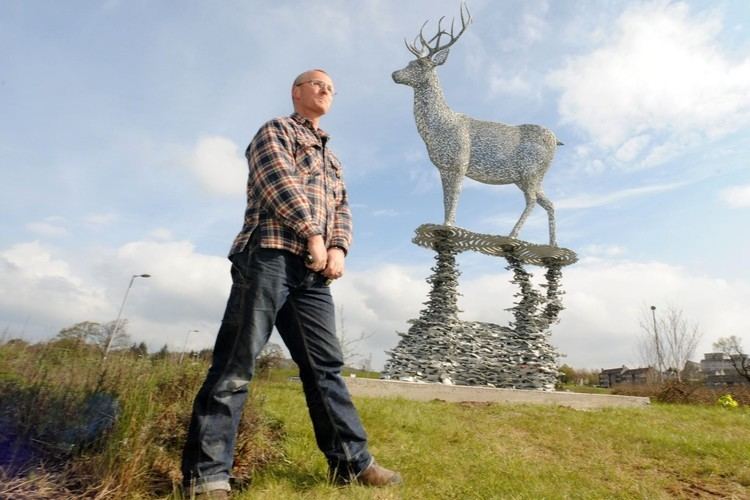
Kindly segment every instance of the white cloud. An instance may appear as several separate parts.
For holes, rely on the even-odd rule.
[[[167,343],[171,348],[179,346],[175,339],[180,337],[189,329],[200,329],[208,344],[213,338],[230,288],[229,263],[225,258],[199,254],[189,242],[130,242],[114,252],[97,250],[98,261],[87,256],[62,258],[57,250],[33,242],[14,245],[0,252],[0,317],[15,324],[28,322],[31,337],[53,336],[63,327],[85,320],[104,322],[114,320],[132,274],[150,273],[152,277],[135,279],[129,293],[123,316],[129,320],[129,332],[135,340],[145,341],[155,348]]]
[[[650,141],[650,137],[645,134],[630,138],[621,146],[615,151],[615,158],[622,162],[629,162],[635,159],[636,157]]]
[[[563,120],[575,124],[587,132],[595,143],[606,150],[617,151],[620,161],[633,161],[639,153],[647,156],[650,164],[661,162],[693,141],[696,134],[700,138],[714,138],[745,126],[750,118],[750,57],[735,62],[722,52],[717,39],[722,27],[720,18],[712,13],[701,12],[692,14],[685,3],[654,2],[630,8],[621,15],[610,39],[590,53],[568,60],[563,68],[552,72],[547,79],[549,84],[560,89],[559,111]],[[650,131],[662,134],[662,150],[648,157],[647,138]],[[651,147],[657,147],[655,140],[650,142]]]
[[[96,213],[90,214],[84,217],[83,220],[85,223],[98,226],[103,226],[112,224],[117,219],[117,215],[108,211],[107,213]]]
[[[620,201],[637,197],[670,191],[678,188],[684,185],[684,183],[670,183],[668,184],[656,185],[625,189],[601,195],[582,195],[565,198],[556,202],[555,209],[576,209],[589,208],[606,205]]]
[[[25,316],[33,323],[49,326],[44,332],[50,337],[63,327],[83,320],[106,321],[114,319],[130,274],[150,273],[152,278],[135,280],[129,295],[124,315],[129,321],[129,332],[135,341],[146,341],[153,350],[167,344],[172,351],[182,349],[188,330],[200,330],[187,336],[190,349],[211,348],[231,284],[227,259],[198,253],[190,242],[130,242],[104,258],[109,273],[95,273],[85,278],[90,261],[70,262],[53,256],[56,252],[35,242],[15,245],[0,252],[0,314],[11,321],[22,322]],[[638,363],[636,348],[641,307],[653,304],[660,308],[673,304],[683,309],[691,320],[699,323],[705,334],[698,353],[707,352],[718,337],[736,333],[750,346],[750,321],[744,311],[750,299],[750,286],[698,275],[683,268],[655,262],[632,262],[607,259],[621,254],[620,247],[591,246],[586,253],[603,255],[599,258],[588,257],[563,270],[564,306],[560,324],[553,327],[552,343],[568,357],[564,361],[575,366],[593,368]],[[334,284],[332,290],[349,338],[356,338],[363,332],[373,334],[356,349],[365,357],[372,352],[374,366],[382,367],[387,351],[399,342],[398,332],[406,332],[409,319],[417,318],[430,289],[424,280],[430,273],[427,265],[415,267],[386,264],[371,268],[349,270],[344,278]],[[484,273],[479,277],[462,279],[459,283],[461,318],[507,325],[511,318],[505,309],[512,306],[515,291],[508,272]],[[532,266],[528,268],[540,280],[543,270]],[[495,267],[496,258],[485,257]]]
[[[87,285],[82,277],[72,269],[67,262],[58,257],[56,249],[48,248],[37,242],[16,244],[0,252],[0,316],[7,321],[27,322],[53,329],[47,333],[54,335],[60,328],[76,322],[97,317],[109,309],[109,304],[102,289],[96,286]]]
[[[686,269],[657,262],[634,262],[610,259],[621,257],[624,249],[613,246],[601,246],[596,250],[601,258],[584,258],[579,263],[563,269],[564,309],[560,316],[561,322],[552,328],[552,342],[566,357],[562,360],[576,367],[597,368],[639,364],[636,345],[640,332],[639,322],[642,308],[651,305],[663,308],[672,305],[683,309],[690,320],[699,324],[704,334],[694,359],[700,359],[718,337],[735,334],[744,338],[745,345],[750,345],[750,321],[744,313],[745,306],[750,300],[750,287],[742,283],[733,283],[705,276],[698,276]],[[343,305],[346,327],[349,337],[357,337],[361,331],[376,332],[363,347],[372,351],[374,364],[380,367],[387,357],[383,351],[395,347],[399,339],[395,332],[408,330],[407,320],[417,317],[427,298],[428,286],[424,280],[429,274],[429,269],[391,265],[380,268],[353,272],[334,285],[333,291],[337,304]],[[462,278],[459,283],[461,319],[486,321],[506,326],[513,318],[506,308],[512,307],[516,289],[510,282],[510,273],[484,273],[478,278]],[[528,266],[538,282],[543,277],[543,268]],[[496,258],[485,257],[494,266]]]
[[[171,230],[167,228],[160,227],[154,229],[149,232],[149,237],[161,241],[167,241],[173,239],[173,234]]]
[[[189,164],[204,188],[215,194],[224,195],[234,195],[244,193],[247,180],[247,168],[245,159],[240,155],[238,146],[232,141],[220,136],[201,137],[190,156]]]
[[[733,208],[745,208],[750,207],[750,184],[742,185],[730,187],[725,189],[720,192],[720,197],[724,203]]]
[[[564,307],[560,323],[552,328],[552,343],[567,356],[564,361],[576,367],[599,368],[623,365],[637,365],[639,361],[636,348],[641,310],[644,306],[653,305],[662,308],[673,305],[684,310],[687,317],[700,325],[704,335],[695,357],[700,360],[703,352],[710,352],[712,343],[719,337],[734,334],[744,338],[745,346],[750,342],[750,320],[744,312],[750,297],[750,287],[742,283],[734,283],[695,274],[687,269],[656,262],[630,262],[588,258],[563,270]],[[510,314],[502,310],[512,306],[514,289],[508,282],[509,274],[495,274],[460,283],[460,291],[464,294],[459,305],[464,311],[462,318],[489,321],[504,325],[511,320]],[[529,270],[539,276],[543,274],[541,269],[530,266]]]
[[[490,77],[490,89],[492,94],[498,94],[521,95],[526,94],[530,91],[532,87],[530,83],[519,75],[517,74],[509,78],[498,75],[499,69],[497,72],[493,71],[493,73]]]
[[[581,253],[586,256],[599,257],[620,257],[626,253],[626,249],[624,247],[615,245],[591,244],[583,247]]]
[[[43,236],[50,237],[58,237],[67,235],[68,232],[65,226],[66,222],[64,218],[57,216],[50,216],[41,221],[32,222],[25,225],[30,232]]]
[[[527,44],[536,41],[541,40],[544,36],[548,24],[544,16],[549,11],[549,6],[547,2],[543,1],[544,2],[533,4],[533,11],[528,11],[524,13],[520,27],[520,31]]]
[[[117,250],[116,259],[118,267],[132,274],[148,273],[152,276],[143,284],[149,289],[148,297],[142,296],[143,316],[165,320],[176,317],[200,318],[212,314],[219,314],[229,291],[231,281],[229,273],[230,263],[226,258],[196,253],[193,244],[186,241],[164,242],[137,241],[126,244]]]
[[[373,211],[373,216],[379,217],[383,216],[390,217],[395,217],[399,215],[397,211],[393,209],[379,209]]]

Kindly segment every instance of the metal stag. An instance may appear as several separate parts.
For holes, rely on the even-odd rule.
[[[511,183],[518,186],[524,194],[526,205],[524,210],[509,236],[516,238],[524,222],[538,202],[548,213],[550,245],[556,246],[554,206],[543,192],[541,184],[554,156],[557,145],[562,145],[551,131],[541,126],[527,124],[514,126],[493,122],[477,120],[450,109],[445,100],[435,68],[446,61],[450,48],[464,32],[471,20],[467,6],[461,5],[461,30],[454,36],[453,21],[449,32],[441,28],[442,18],[438,22],[437,33],[427,41],[422,33],[427,21],[412,44],[406,43],[408,50],[417,57],[405,67],[392,73],[394,82],[414,87],[414,112],[417,128],[426,145],[430,159],[440,172],[444,197],[445,225],[454,225],[457,205],[464,175],[484,184],[502,185]],[[447,43],[440,44],[444,36]]]

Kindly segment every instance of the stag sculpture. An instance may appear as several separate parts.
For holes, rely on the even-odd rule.
[[[405,41],[408,50],[417,57],[405,67],[392,73],[393,81],[414,88],[414,114],[418,131],[427,147],[429,157],[440,173],[444,197],[444,225],[454,225],[457,205],[464,175],[481,183],[496,185],[514,184],[520,188],[525,198],[525,208],[509,236],[515,238],[537,202],[545,209],[548,215],[550,245],[556,246],[554,207],[543,191],[541,184],[554,156],[557,145],[562,145],[551,131],[541,126],[528,124],[513,126],[500,123],[478,120],[452,110],[446,103],[435,68],[447,60],[449,49],[465,31],[471,19],[468,7],[461,5],[461,30],[454,36],[453,21],[449,32],[442,28],[443,17],[438,22],[437,33],[427,41],[423,34],[425,23],[412,44]]]

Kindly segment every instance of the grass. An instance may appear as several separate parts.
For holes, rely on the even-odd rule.
[[[395,399],[358,398],[354,399],[370,437],[370,449],[383,465],[400,470],[406,482],[402,487],[375,490],[359,487],[336,488],[326,484],[326,463],[316,446],[299,382],[288,380],[295,373],[273,372],[254,381],[252,397],[247,408],[238,457],[239,472],[250,480],[250,487],[235,493],[234,499],[407,499],[672,498],[750,498],[750,412],[746,405],[732,411],[710,405],[678,405],[656,404],[643,408],[578,411],[562,407],[525,405],[458,404],[437,401],[417,402]],[[113,431],[97,445],[60,455],[18,476],[0,465],[0,498],[176,498],[171,485],[178,480],[176,466],[192,397],[207,367],[203,362],[179,365],[172,360],[155,361],[114,356],[104,381],[100,381],[96,356],[0,345],[0,423],[10,418],[20,420],[27,435],[40,439],[64,424],[52,415],[74,417],[76,407],[96,383],[120,399],[122,410]],[[21,412],[36,409],[34,418]],[[15,400],[8,406],[11,387]]]
[[[245,499],[297,498],[463,498],[667,498],[682,497],[747,498],[750,494],[750,413],[703,406],[656,405],[641,409],[614,409],[582,412],[561,407],[522,405],[452,404],[438,401],[422,403],[393,399],[356,398],[356,402],[371,438],[371,451],[386,465],[399,469],[405,477],[405,485],[398,489],[374,492],[363,488],[334,489],[324,484],[325,464],[315,446],[306,414],[294,410],[305,404],[296,384],[263,384],[256,389],[266,394],[267,409],[283,422],[287,433],[284,463],[274,464],[257,476],[251,489],[236,498]]]

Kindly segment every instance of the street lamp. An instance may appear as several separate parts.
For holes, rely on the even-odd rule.
[[[137,275],[132,275],[131,279],[127,288],[122,302],[116,319],[112,334],[108,337],[104,352],[103,358],[102,362],[105,362],[112,344],[117,334],[120,327],[120,319],[128,296],[129,292],[133,285],[134,280],[137,278],[149,278],[152,276],[149,274],[141,274]]]
[[[652,305],[651,307],[654,329],[655,343],[657,359],[657,376],[660,382],[662,378],[662,364],[663,366],[662,358],[660,342],[659,341],[657,325],[655,314],[656,307]]]
[[[197,333],[200,331],[198,330],[188,330],[186,334],[184,343],[179,359],[178,364],[182,364],[184,356],[185,351],[187,347],[188,340],[190,333]]]

